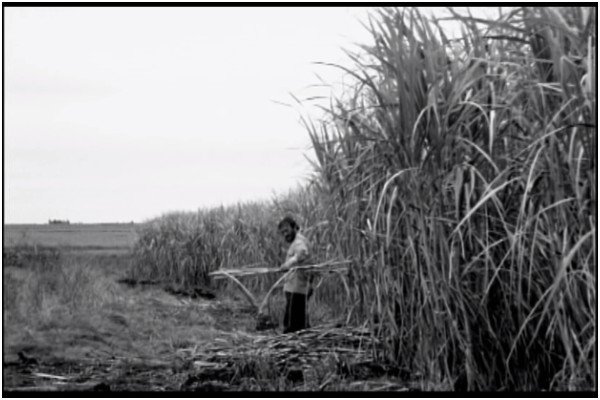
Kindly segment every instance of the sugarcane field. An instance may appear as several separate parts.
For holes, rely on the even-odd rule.
[[[258,396],[267,392],[297,396],[453,396],[478,394],[484,397],[537,394],[598,397],[597,284],[597,4],[561,7],[512,3],[502,7],[347,6],[284,5],[238,6],[162,3],[117,7],[115,3],[29,5],[3,2],[3,366],[2,397],[77,396],[209,396]]]

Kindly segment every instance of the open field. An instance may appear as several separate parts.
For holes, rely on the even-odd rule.
[[[12,247],[22,245],[59,248],[64,251],[80,251],[99,253],[123,253],[129,251],[135,243],[136,237],[136,224],[4,224],[4,247]]]

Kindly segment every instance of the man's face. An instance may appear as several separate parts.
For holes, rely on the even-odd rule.
[[[290,243],[294,241],[296,235],[296,231],[288,224],[284,224],[279,228],[279,232],[288,243]]]

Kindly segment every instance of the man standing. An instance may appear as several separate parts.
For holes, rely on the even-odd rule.
[[[301,270],[295,270],[290,273],[285,280],[284,287],[284,292],[286,300],[286,305],[283,323],[284,326],[283,333],[294,332],[308,327],[308,319],[306,314],[307,302],[307,298],[309,295],[309,273]],[[310,254],[309,250],[310,246],[306,237],[299,232],[299,227],[292,217],[287,216],[279,223],[278,228],[279,232],[290,246],[287,252],[285,262],[281,265],[280,269],[285,271],[295,266],[307,264]]]

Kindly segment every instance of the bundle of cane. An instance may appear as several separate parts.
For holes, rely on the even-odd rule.
[[[231,276],[236,277],[243,277],[285,272],[285,271],[278,268],[271,268],[265,267],[257,268],[255,267],[246,268],[221,269],[210,272],[209,275],[216,279],[226,278]],[[303,270],[309,272],[331,272],[346,271],[351,260],[331,260],[317,264],[305,265],[293,267],[296,270]]]

